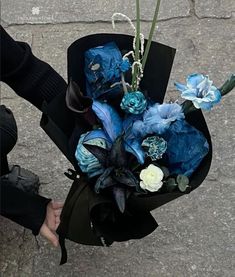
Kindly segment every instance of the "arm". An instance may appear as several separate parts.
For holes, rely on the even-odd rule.
[[[43,102],[44,101],[49,102],[57,95],[65,92],[67,88],[67,85],[63,78],[47,63],[34,56],[28,43],[15,41],[4,29],[0,24],[0,34],[1,56],[1,80],[11,87],[19,96],[25,99],[34,105],[40,110]]]
[[[26,228],[31,229],[34,235],[38,235],[39,233],[51,242],[54,246],[58,246],[58,239],[55,232],[60,222],[60,216],[63,205],[62,203],[54,202],[44,197],[37,195],[31,195],[5,183],[5,184],[0,183],[0,214],[4,216],[21,225]]]
[[[46,209],[48,204],[51,200],[38,195],[32,195],[22,191],[4,182],[5,183],[1,183],[1,189],[0,191],[1,195],[0,200],[1,198],[0,207],[0,214],[10,219],[26,228],[31,229],[34,235],[38,234],[46,216]]]

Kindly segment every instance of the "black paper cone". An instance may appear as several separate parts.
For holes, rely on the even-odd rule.
[[[75,149],[79,136],[87,131],[88,125],[83,119],[79,120],[77,125],[73,113],[66,107],[65,100],[65,95],[60,95],[49,104],[44,106],[44,114],[41,121],[41,126],[60,149],[77,170],[79,172],[74,155]],[[141,86],[142,91],[147,91],[152,100],[159,103],[163,102],[175,54],[175,49],[155,42],[152,42]],[[79,39],[72,44],[68,50],[68,80],[71,79],[77,83],[84,94],[86,90],[84,70],[84,52],[93,47],[99,46],[112,41],[116,43],[120,50],[128,51],[132,50],[133,40],[132,36],[117,34],[94,34]],[[76,203],[79,207],[82,202],[84,207],[93,207],[92,210],[86,209],[86,213],[81,213],[79,218],[77,218],[77,225],[83,222],[84,230],[81,231],[79,226],[68,226],[64,220],[59,228],[59,234],[63,233],[65,227],[70,229],[70,239],[80,243],[98,245],[101,243],[92,236],[90,221],[91,217],[95,218],[98,211],[97,198],[100,203],[105,205],[108,199],[104,200],[100,195],[94,195],[90,189],[84,189],[80,204]],[[186,119],[192,125],[202,132],[208,141],[210,147],[209,152],[190,179],[190,186],[194,189],[200,185],[207,175],[210,167],[212,156],[212,149],[210,135],[201,110],[198,110],[188,115]],[[134,196],[130,197],[127,204],[129,209],[133,211],[137,211],[142,215],[171,201],[185,194],[177,191],[170,193],[152,193],[148,195]],[[148,230],[141,230],[141,226],[139,226],[139,233],[134,234],[130,228],[129,232],[124,236],[120,235],[124,229],[116,233],[110,229],[114,227],[101,226],[97,223],[97,229],[110,240],[110,244],[112,240],[120,241],[135,238],[140,238],[152,232],[157,226],[156,222],[151,221],[152,219],[146,215],[146,224],[150,226]],[[70,201],[70,197],[68,197],[65,204],[64,213],[66,213],[67,206]],[[70,219],[74,216],[70,214],[66,220]],[[143,220],[140,224],[145,225]]]

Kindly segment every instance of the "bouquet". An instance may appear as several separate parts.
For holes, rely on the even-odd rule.
[[[117,34],[96,34],[79,39],[70,46],[68,53],[68,68],[69,84],[66,95],[61,95],[46,107],[40,124],[74,166],[75,170],[70,170],[66,175],[74,181],[65,203],[58,232],[62,251],[62,263],[66,263],[67,257],[64,242],[66,238],[84,244],[109,246],[115,241],[122,241],[142,238],[156,229],[157,224],[150,211],[194,189],[200,185],[208,173],[212,155],[212,147],[209,133],[201,110],[211,110],[235,85],[235,76],[233,75],[218,89],[207,75],[196,73],[187,76],[185,84],[175,83],[176,88],[180,93],[182,100],[169,103],[162,103],[165,93],[176,49],[152,41],[153,33],[155,29],[160,4],[158,0],[148,40],[140,33],[140,6],[137,0],[136,5],[137,18],[136,27],[126,15],[114,14],[112,19],[114,26],[116,16],[122,16],[128,20],[134,31],[134,37]]]

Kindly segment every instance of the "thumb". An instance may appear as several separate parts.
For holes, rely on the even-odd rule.
[[[42,227],[40,233],[43,236],[56,247],[58,246],[58,239],[56,235],[45,225],[43,226]]]

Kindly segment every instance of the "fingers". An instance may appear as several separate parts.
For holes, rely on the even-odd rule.
[[[61,202],[52,201],[52,208],[55,209],[62,209],[64,204],[65,203]]]
[[[54,212],[55,216],[60,217],[61,211],[61,209],[56,210]]]
[[[58,239],[56,235],[48,228],[46,224],[43,224],[40,230],[40,234],[44,237],[50,242],[51,242],[53,246],[57,247],[58,245]]]
[[[60,223],[61,222],[57,222],[55,225],[55,231],[57,229]]]
[[[59,215],[55,217],[55,221],[56,223],[60,222],[60,215]]]

